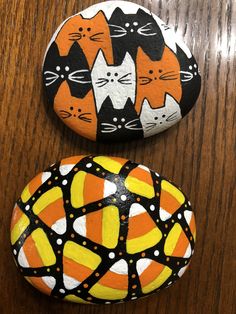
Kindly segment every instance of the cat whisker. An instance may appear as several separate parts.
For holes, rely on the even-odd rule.
[[[181,81],[183,82],[187,82],[193,79],[193,74],[191,72],[183,71],[178,72],[180,73]]]
[[[153,36],[157,34],[157,32],[153,32],[153,30],[150,26],[154,23],[150,22],[145,25],[141,27],[137,30],[137,33],[144,36]]]
[[[125,29],[122,27],[118,25],[110,24],[109,25],[109,26],[111,30],[111,32],[119,33],[117,34],[110,34],[110,37],[115,38],[122,37],[126,35],[127,35],[127,33],[126,29]]]
[[[72,115],[70,112],[63,110],[58,111],[60,112],[60,116],[63,120],[64,119],[71,117]]]
[[[157,34],[156,32],[152,33],[146,33],[144,32],[153,31],[150,29],[145,29],[147,30],[139,31],[140,30],[137,31],[138,33],[139,34],[146,37],[158,35]]]
[[[102,37],[100,36],[105,34],[103,33],[105,32],[100,32],[95,34],[94,33],[91,37],[90,35],[90,40],[98,42],[103,42],[104,41]]]
[[[146,125],[150,125],[153,126],[154,125],[155,127],[156,123],[151,122],[147,122]]]
[[[92,122],[92,119],[84,117],[78,117],[79,119],[85,122],[90,123]]]
[[[166,120],[168,122],[169,122],[173,121],[177,119],[177,111],[173,113],[169,116],[168,117]]]
[[[103,133],[111,133],[116,131],[117,130],[117,126],[109,123],[101,123],[102,128],[104,125],[105,127],[100,131]]]
[[[104,81],[96,82],[96,84],[99,88],[103,87],[109,83],[109,80]]]
[[[141,81],[140,85],[146,85],[152,82],[152,79],[148,77],[139,77],[139,78]]]
[[[68,75],[68,79],[71,81],[82,84],[87,84],[91,83],[91,80],[85,77],[85,74],[88,74],[89,70],[78,70],[73,72]],[[81,74],[81,76],[76,76],[77,74]]]
[[[45,77],[46,82],[47,81],[51,81],[49,82],[48,82],[44,85],[48,86],[54,83],[59,77],[60,76],[56,73],[50,71],[46,71],[45,73],[44,71],[44,75],[48,75],[48,74],[52,76],[48,77]]]
[[[180,77],[179,76],[176,72],[176,74],[171,74],[165,73],[160,76],[160,80],[176,80]]]

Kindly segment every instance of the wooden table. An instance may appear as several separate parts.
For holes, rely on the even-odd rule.
[[[0,88],[1,105],[0,110],[0,207],[0,313],[118,313],[154,313],[163,314],[236,313],[236,262],[235,161],[235,133],[233,128],[236,102],[236,60],[235,56],[236,42],[236,0],[210,0],[134,1],[151,9],[166,22],[174,26],[179,35],[183,37],[199,62],[203,81],[201,94],[195,108],[177,126],[158,136],[130,143],[107,145],[93,143],[79,137],[62,124],[47,104],[41,81],[41,66],[45,50],[51,36],[59,24],[67,17],[99,1],[53,0],[0,0],[1,31]],[[112,306],[91,306],[71,304],[46,297],[29,286],[18,272],[12,259],[9,241],[9,225],[14,202],[20,194],[25,184],[36,174],[53,162],[67,156],[89,153],[116,155],[126,157],[155,169],[181,186],[192,202],[197,218],[198,233],[195,254],[189,269],[183,278],[171,288],[141,300]]]

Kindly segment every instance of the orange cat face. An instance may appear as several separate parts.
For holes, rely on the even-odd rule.
[[[99,11],[93,18],[89,19],[84,18],[80,15],[77,15],[69,19],[62,27],[55,41],[57,43],[61,57],[68,55],[70,49],[75,40],[77,41],[83,50],[84,53],[87,58],[88,62],[91,67],[100,48],[103,50],[107,60],[109,63],[113,63],[112,47],[109,27],[106,19],[102,11]]]
[[[180,68],[179,63],[174,53],[167,47],[165,47],[161,61],[153,61],[145,54],[141,48],[138,49],[137,60],[137,75],[138,81],[137,88],[136,109],[139,114],[144,99],[146,98],[152,108],[158,108],[164,106],[165,94],[167,93],[173,97],[178,101],[180,101],[182,93],[180,78]]]
[[[96,140],[97,122],[94,100],[93,92],[91,91],[82,99],[76,98],[71,95],[69,87],[66,81],[64,81],[59,88],[59,89],[55,98],[54,105],[54,109],[58,116],[72,129],[79,134],[90,139],[94,141]]]

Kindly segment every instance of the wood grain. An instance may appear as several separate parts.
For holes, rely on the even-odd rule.
[[[104,145],[93,143],[79,137],[62,124],[47,104],[41,81],[41,66],[45,50],[51,36],[61,22],[67,17],[98,1],[56,0],[0,0],[0,26],[1,31],[0,86],[0,205],[0,313],[111,313],[115,314],[140,313],[172,314],[193,313],[236,313],[236,255],[235,148],[236,66],[236,0],[197,0],[137,1],[157,14],[167,23],[171,24],[192,50],[200,66],[203,81],[201,94],[195,108],[175,127],[162,134],[143,141],[110,145]],[[53,162],[67,156],[94,153],[123,156],[144,164],[158,171],[181,186],[191,200],[196,212],[198,231],[197,243],[194,257],[190,267],[185,276],[171,288],[142,300],[111,306],[96,306],[74,305],[46,297],[29,286],[17,271],[11,255],[9,240],[9,226],[12,209],[25,184],[36,174]]]

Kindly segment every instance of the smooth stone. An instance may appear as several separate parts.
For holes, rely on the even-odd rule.
[[[43,69],[43,77],[50,103],[61,120],[77,133],[91,140],[106,142],[124,141],[152,136],[165,130],[177,123],[190,111],[197,99],[200,92],[201,79],[197,62],[187,47],[177,36],[173,30],[154,14],[147,9],[134,3],[123,1],[110,1],[97,4],[71,17],[61,24],[52,38],[46,52]]]
[[[195,218],[189,201],[179,188],[169,181],[146,167],[121,158],[98,156],[77,156],[61,160],[38,175],[25,187],[13,210],[11,225],[11,238],[12,250],[15,261],[25,279],[43,293],[72,302],[106,304],[134,300],[168,287],[181,277],[188,266],[193,253],[196,235]]]

